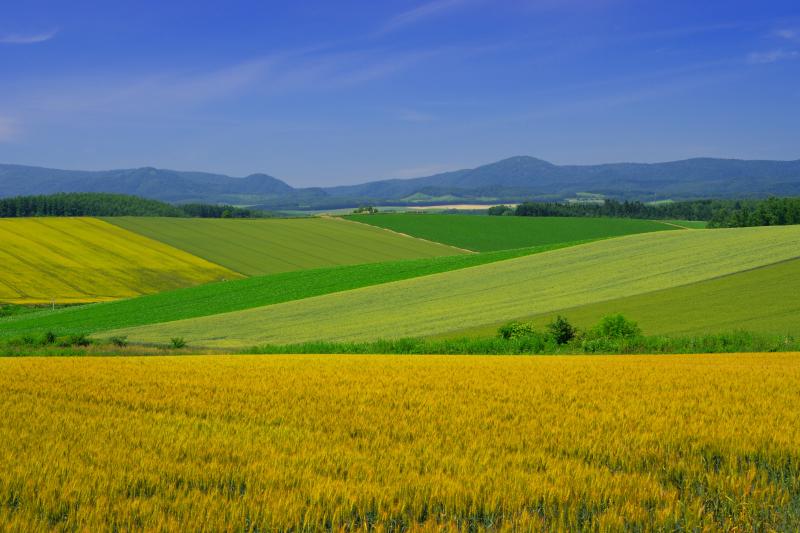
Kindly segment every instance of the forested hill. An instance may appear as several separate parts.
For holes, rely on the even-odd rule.
[[[50,216],[149,216],[215,218],[252,218],[268,216],[266,212],[223,205],[195,204],[173,205],[154,200],[128,195],[101,193],[62,193],[58,194],[29,196],[0,199],[0,218]]]
[[[237,202],[239,198],[247,197],[267,199],[292,193],[293,189],[284,182],[266,174],[253,174],[241,179],[219,174],[168,170],[149,167],[130,169],[99,171],[62,170],[28,166],[0,164],[0,197],[69,192],[100,192],[133,195],[170,202],[204,202],[259,203],[255,202]]]
[[[309,188],[294,188],[281,180],[265,174],[255,174],[242,178],[199,172],[187,172],[150,168],[101,171],[70,171],[13,165],[0,165],[0,197],[63,192],[102,192],[134,195],[174,203],[223,203],[260,206],[265,209],[323,209],[383,204],[496,203],[526,201],[562,201],[588,194],[600,198],[647,201],[710,198],[750,198],[774,196],[800,196],[800,161],[779,161],[700,158],[661,163],[619,163],[596,165],[556,165],[534,157],[518,156],[470,169],[465,169],[418,178],[373,181],[357,185]]]

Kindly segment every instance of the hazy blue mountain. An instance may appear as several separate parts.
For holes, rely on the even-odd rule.
[[[328,188],[327,192],[333,196],[387,198],[401,198],[409,196],[427,188],[439,192],[449,190],[458,195],[468,191],[474,196],[568,198],[580,192],[598,193],[617,198],[652,199],[710,197],[727,197],[800,194],[800,161],[755,161],[703,158],[652,164],[626,163],[558,166],[533,157],[519,156],[475,168],[404,180],[383,180],[352,186]]]
[[[347,207],[365,203],[434,203],[444,201],[508,202],[522,200],[560,200],[573,198],[580,193],[593,193],[616,199],[655,200],[668,199],[761,197],[770,195],[800,196],[800,160],[790,161],[747,160],[700,158],[661,163],[620,163],[596,165],[556,165],[533,157],[517,156],[475,168],[442,173],[421,178],[381,180],[357,185],[320,188],[293,188],[281,180],[265,174],[255,174],[242,178],[217,174],[145,168],[103,171],[70,171],[15,165],[0,165],[0,197],[61,192],[105,192],[129,194],[170,202],[218,202],[274,208],[297,209]]]
[[[265,174],[255,174],[242,178],[235,178],[223,175],[199,172],[187,172],[157,169],[150,167],[102,171],[71,171],[16,165],[0,165],[0,197],[65,192],[103,192],[135,195],[158,200],[174,202],[205,201],[216,202],[243,196],[251,196],[262,198],[284,196],[292,193],[294,189],[284,182]]]

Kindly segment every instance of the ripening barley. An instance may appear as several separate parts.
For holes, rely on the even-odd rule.
[[[322,356],[0,359],[0,529],[21,530],[327,530],[474,530],[765,529],[794,530],[800,526],[800,354],[712,356],[537,357]]]

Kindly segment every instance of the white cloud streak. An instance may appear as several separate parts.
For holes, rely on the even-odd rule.
[[[469,3],[472,0],[433,0],[420,5],[417,7],[399,14],[391,18],[381,29],[378,33],[381,34],[388,33],[419,22],[442,15],[446,13],[462,7]]]
[[[437,118],[433,116],[433,115],[419,111],[411,109],[406,109],[398,112],[397,117],[400,121],[414,123],[424,123],[433,121]]]
[[[792,29],[781,29],[774,32],[775,36],[784,39],[792,41],[800,41],[800,30]]]
[[[0,116],[0,142],[7,142],[11,141],[15,139],[18,131],[14,120],[4,117]]]
[[[11,34],[0,34],[0,44],[11,44],[20,45],[33,44],[45,42],[50,40],[58,34],[58,30],[52,30],[48,32],[29,34],[21,34],[17,33]]]
[[[755,64],[764,64],[775,63],[780,61],[796,59],[800,58],[800,51],[793,50],[776,49],[764,52],[753,52],[747,55],[747,59],[748,63]]]
[[[316,49],[302,49],[279,52],[255,59],[213,69],[193,70],[188,69],[153,72],[76,73],[41,86],[28,87],[17,85],[14,92],[0,92],[0,101],[4,100],[20,111],[45,116],[51,113],[66,114],[93,112],[118,115],[136,113],[177,111],[222,102],[233,97],[251,96],[261,98],[296,92],[334,91],[378,81],[408,69],[419,63],[442,54],[455,53],[450,48],[389,53],[381,49],[364,50],[349,52],[327,52]]]

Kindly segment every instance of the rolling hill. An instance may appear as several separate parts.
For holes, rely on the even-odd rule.
[[[795,259],[691,284],[573,307],[529,317],[521,317],[521,320],[530,321],[542,328],[559,314],[566,317],[574,324],[585,329],[594,325],[605,315],[620,313],[636,321],[646,335],[689,335],[742,330],[781,335],[800,335],[800,301],[787,295],[800,294],[800,260]],[[468,336],[495,336],[500,323],[451,332],[443,336],[449,338]]]
[[[279,219],[189,219],[146,217],[116,217],[105,219],[110,223],[175,247],[248,276],[332,266],[442,256],[466,253],[461,250],[442,244],[403,236],[366,225],[330,218]]]
[[[406,214],[378,214],[374,215],[352,215],[345,218],[409,235],[458,247],[481,252],[543,245],[580,240],[591,240],[653,231],[676,230],[676,226],[656,221],[629,219],[600,218],[540,217],[522,217],[508,216],[486,217],[470,215]]]
[[[617,163],[594,165],[557,165],[530,156],[516,156],[482,166],[411,179],[378,180],[357,185],[305,188],[294,188],[281,180],[265,174],[255,174],[242,178],[210,173],[177,171],[149,167],[102,171],[61,170],[19,165],[0,165],[0,196],[9,196],[63,192],[105,192],[130,194],[172,202],[219,202],[243,205],[257,205],[269,209],[323,209],[353,207],[365,203],[417,204],[451,202],[477,202],[484,203],[526,200],[562,200],[587,192],[618,199],[644,200],[708,198],[733,198],[800,195],[800,160],[783,161],[700,158],[660,163]]]
[[[373,263],[295,271],[208,284],[94,305],[69,307],[55,310],[46,309],[10,319],[0,319],[0,338],[43,334],[49,331],[56,331],[63,334],[84,334],[114,329],[213,315],[307,298],[315,296],[471,267],[542,252],[579,243],[559,243],[559,244],[479,254],[468,254],[378,263]]]
[[[668,231],[626,236],[466,269],[226,314],[116,331],[134,341],[163,343],[173,337],[184,337],[196,346],[240,347],[264,343],[285,343],[315,340],[363,340],[433,335],[478,326],[685,285],[797,258],[800,226],[784,226],[706,231]]]
[[[135,296],[225,279],[237,279],[240,275],[223,267],[167,245],[94,218],[21,218],[17,219],[0,219],[0,265],[0,301],[22,304],[95,302]]]

